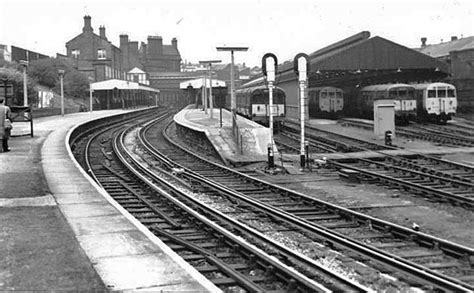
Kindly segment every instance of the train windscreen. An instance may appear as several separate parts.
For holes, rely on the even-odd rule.
[[[455,90],[453,89],[448,89],[448,97],[456,97],[455,92]]]
[[[446,97],[446,89],[442,88],[444,89],[438,89],[437,92],[439,98],[443,98]]]

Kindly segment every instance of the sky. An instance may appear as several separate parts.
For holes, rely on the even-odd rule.
[[[0,0],[0,44],[13,45],[51,56],[57,53],[65,54],[65,43],[82,32],[84,15],[90,15],[94,32],[98,34],[100,25],[105,26],[108,40],[118,47],[120,34],[128,34],[131,41],[145,42],[148,35],[162,35],[164,44],[170,44],[173,37],[178,38],[178,47],[183,61],[197,62],[201,60],[221,60],[226,63],[230,62],[230,52],[216,52],[216,46],[249,46],[248,52],[235,52],[235,63],[245,63],[248,67],[261,66],[261,59],[264,54],[270,52],[275,54],[279,61],[292,60],[297,53],[310,53],[362,31],[369,31],[372,36],[379,36],[411,48],[421,46],[420,38],[426,36],[428,44],[450,41],[451,36],[463,37],[474,36],[474,1],[470,0],[378,0],[357,1],[323,0],[217,0],[213,1],[155,0],[74,0],[68,1],[62,0]]]

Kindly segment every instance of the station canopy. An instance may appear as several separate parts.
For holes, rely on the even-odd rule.
[[[160,90],[134,82],[130,81],[114,79],[110,79],[108,80],[92,83],[91,86],[93,90],[112,90],[116,88],[116,89],[121,90],[140,90],[159,93],[161,91]]]
[[[325,47],[309,54],[310,71],[308,73],[309,85],[313,87],[318,86],[337,85],[358,84],[363,80],[369,84],[384,83],[393,81],[428,80],[446,77],[450,73],[448,64],[429,56],[378,36],[370,37],[369,31],[364,31]],[[281,80],[298,80],[294,68],[293,59],[277,66]]]
[[[202,87],[204,83],[203,78],[198,78],[190,80],[184,81],[180,83],[180,89],[186,89],[189,87],[191,87],[195,89],[200,88]],[[226,87],[226,82],[221,80],[213,79],[212,80],[212,86],[213,88],[218,87]],[[210,86],[210,82],[208,78],[206,78],[206,86],[208,87]]]

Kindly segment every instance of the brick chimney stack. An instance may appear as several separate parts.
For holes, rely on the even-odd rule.
[[[421,47],[426,47],[427,38],[426,37],[422,37],[421,39],[422,45],[421,43]]]
[[[161,56],[163,52],[163,44],[162,37],[160,36],[148,36],[147,40],[148,42],[148,55],[153,56]]]
[[[84,18],[84,23],[83,32],[89,31],[93,31],[93,29],[91,25],[91,17],[87,15],[85,15]]]
[[[178,39],[174,38],[172,40],[172,44],[173,48],[178,49],[177,40]]]
[[[100,38],[105,39],[103,40],[107,40],[105,30],[105,26],[100,26],[99,29],[100,34]]]
[[[457,36],[451,36],[451,41],[455,41],[458,40]]]

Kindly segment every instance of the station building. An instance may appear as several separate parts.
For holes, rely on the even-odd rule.
[[[360,88],[368,85],[388,83],[433,82],[445,79],[449,74],[449,67],[446,63],[426,55],[416,50],[411,49],[386,39],[379,36],[371,37],[369,31],[364,31],[309,54],[310,69],[308,73],[308,87],[334,86],[344,90],[344,105],[354,105],[354,99]],[[294,70],[293,60],[278,65],[277,86],[284,89],[287,95],[287,119],[299,119],[299,89],[298,78]],[[305,117],[309,117],[307,99],[304,106]]]
[[[169,84],[170,77],[177,77],[173,84],[159,93],[164,98],[174,97],[179,94],[179,83],[184,79],[188,79],[187,74],[181,77],[180,69],[181,57],[179,52],[177,39],[173,38],[170,45],[164,44],[161,36],[148,36],[147,43],[130,40],[127,34],[119,35],[120,45],[116,46],[107,38],[105,26],[99,26],[99,34],[94,33],[90,16],[86,15],[84,19],[84,25],[80,34],[66,42],[66,55],[62,56],[58,54],[58,56],[66,59],[80,71],[93,78],[94,82],[99,82],[112,79],[129,81],[161,89],[162,84]]]
[[[458,98],[458,107],[461,112],[474,112],[474,36],[458,39],[458,36],[452,36],[449,42],[441,42],[437,44],[427,44],[427,38],[421,38],[421,44],[420,48],[415,48],[420,52],[444,62],[448,64],[450,75],[447,79],[447,82],[456,86]]]

